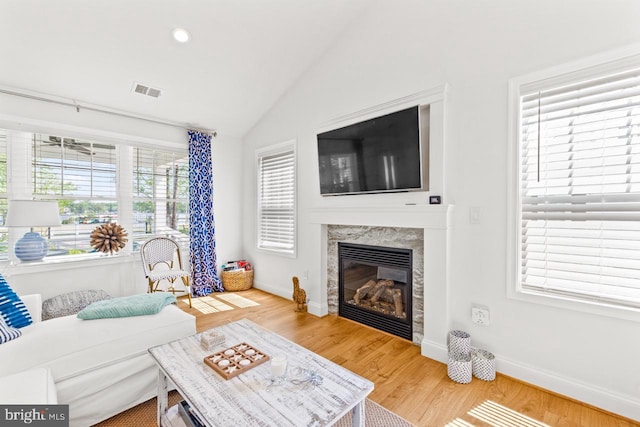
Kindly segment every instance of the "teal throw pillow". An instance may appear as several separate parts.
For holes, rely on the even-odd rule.
[[[23,302],[11,288],[2,275],[0,275],[0,314],[7,326],[15,328],[19,328],[32,324],[32,319],[30,313]]]
[[[176,298],[173,294],[161,292],[152,294],[143,294],[109,299],[95,302],[87,306],[77,314],[78,318],[86,320],[108,318],[112,318],[136,316],[155,314],[162,310],[166,305],[176,303]]]

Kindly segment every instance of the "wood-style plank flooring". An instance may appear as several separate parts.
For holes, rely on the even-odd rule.
[[[408,341],[331,314],[321,318],[305,313],[295,313],[293,301],[254,289],[233,293],[256,301],[260,306],[242,308],[210,314],[203,314],[181,302],[178,306],[197,317],[197,331],[201,331],[242,318],[247,318],[365,377],[374,382],[375,388],[369,398],[419,426],[449,426],[453,427],[486,426],[520,426],[537,427],[545,425],[562,427],[566,426],[631,427],[640,424],[537,388],[500,374],[491,383],[475,379],[468,385],[458,384],[448,379],[446,365],[422,356],[419,347]],[[472,416],[469,411],[483,404],[482,408]],[[523,416],[531,418],[526,423]]]

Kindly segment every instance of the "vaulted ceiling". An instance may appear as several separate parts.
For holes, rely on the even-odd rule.
[[[364,11],[371,0],[29,0],[1,0],[0,12],[0,88],[15,88],[46,94],[146,116],[212,129],[239,137],[244,135],[309,67],[323,55]],[[133,92],[135,82],[162,90],[161,97],[155,98]],[[179,43],[172,38],[172,30],[179,27],[187,29],[192,37],[187,43]]]

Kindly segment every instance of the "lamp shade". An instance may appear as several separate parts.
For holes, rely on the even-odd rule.
[[[9,200],[8,207],[7,217],[5,225],[9,227],[42,227],[61,226],[58,204],[54,201],[22,200]]]
[[[57,201],[17,200],[9,201],[6,223],[5,225],[9,227],[44,227],[61,226]],[[24,262],[39,261],[43,259],[48,252],[48,242],[36,232],[27,232],[22,238],[16,241],[14,251],[17,258]]]

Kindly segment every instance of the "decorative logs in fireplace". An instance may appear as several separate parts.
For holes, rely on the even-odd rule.
[[[365,245],[338,241],[338,315],[409,340],[413,340],[412,295],[412,249]]]
[[[356,290],[353,300],[348,301],[348,303],[359,306],[382,313],[382,314],[394,316],[398,318],[406,318],[402,296],[402,290],[394,287],[395,283],[393,280],[383,279],[381,280],[370,280]]]

